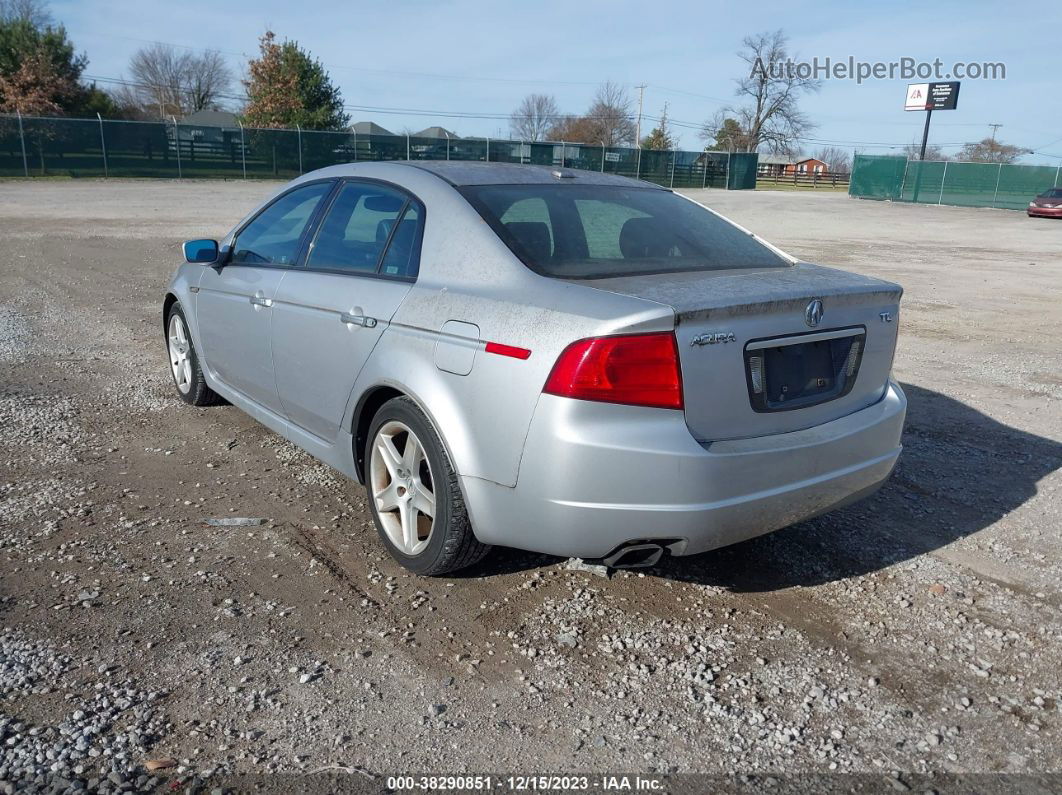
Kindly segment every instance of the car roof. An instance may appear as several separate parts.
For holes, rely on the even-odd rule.
[[[402,164],[432,173],[455,186],[538,184],[602,185],[664,189],[658,185],[618,175],[586,170],[548,166],[459,161],[407,161]]]

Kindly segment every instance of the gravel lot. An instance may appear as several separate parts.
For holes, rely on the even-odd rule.
[[[266,182],[0,181],[0,792],[64,780],[76,788],[119,791],[176,781],[216,785],[234,774],[274,774],[297,790],[323,769],[378,786],[388,774],[415,772],[691,772],[770,775],[860,772],[901,783],[913,775],[1062,772],[1062,345],[1062,224],[1010,212],[861,202],[838,194],[692,192],[797,256],[898,281],[906,287],[896,371],[911,401],[902,462],[887,488],[862,504],[738,546],[606,579],[546,557],[502,550],[465,577],[432,580],[410,577],[387,557],[375,535],[362,490],[230,407],[195,410],[175,400],[163,348],[159,302],[184,238],[218,237],[273,186]],[[260,527],[213,527],[206,517],[263,517]],[[146,760],[173,761],[152,773]]]

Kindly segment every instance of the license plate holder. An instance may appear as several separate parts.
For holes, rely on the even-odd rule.
[[[759,412],[773,412],[803,408],[840,398],[851,390],[857,377],[865,342],[865,328],[859,327],[752,341],[745,348],[746,374],[752,408]]]

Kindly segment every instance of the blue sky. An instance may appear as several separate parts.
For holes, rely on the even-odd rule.
[[[1000,123],[999,139],[1046,152],[1024,158],[1024,162],[1062,163],[1062,86],[1057,57],[1062,20],[1062,3],[1009,6],[986,2],[772,3],[657,2],[651,4],[569,0],[490,4],[465,0],[392,0],[388,2],[239,0],[108,0],[107,4],[68,0],[52,0],[52,11],[90,61],[86,74],[110,78],[128,74],[128,58],[148,41],[161,41],[195,49],[215,48],[225,53],[236,75],[243,76],[247,57],[256,54],[258,37],[267,27],[299,43],[325,64],[348,105],[381,110],[351,109],[353,120],[373,119],[394,132],[440,124],[462,135],[507,135],[505,119],[446,118],[441,113],[506,115],[527,92],[552,93],[564,112],[584,112],[597,84],[607,79],[631,87],[645,82],[645,114],[657,117],[666,101],[672,120],[697,126],[733,99],[734,81],[744,67],[735,55],[743,35],[781,27],[789,35],[792,51],[802,57],[891,61],[907,56],[921,60],[1005,62],[1008,76],[1003,81],[965,80],[956,111],[934,113],[931,139],[953,154],[962,142],[987,137],[990,123]],[[902,111],[906,79],[865,82],[831,80],[801,105],[820,125],[804,149],[811,153],[825,143],[879,153],[921,137],[924,114]],[[680,148],[700,149],[696,128],[675,126]]]

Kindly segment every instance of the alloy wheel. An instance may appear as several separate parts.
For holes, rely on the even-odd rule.
[[[370,487],[380,522],[388,538],[403,555],[412,556],[419,554],[428,545],[434,523],[436,508],[431,468],[422,443],[408,426],[396,420],[390,420],[380,428],[373,442],[370,465]]]
[[[191,347],[186,327],[180,315],[175,313],[170,318],[168,333],[168,345],[172,371],[177,388],[183,394],[188,394],[192,384],[192,374]]]

